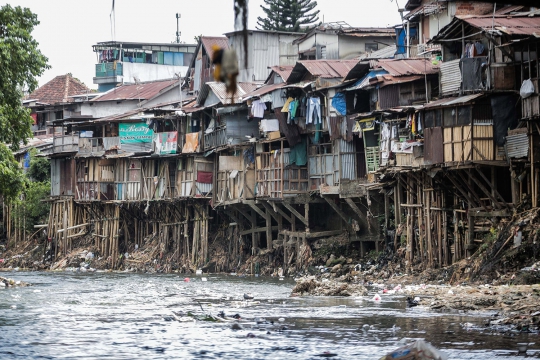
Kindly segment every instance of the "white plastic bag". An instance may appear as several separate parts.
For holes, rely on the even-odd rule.
[[[527,79],[526,81],[525,79],[520,89],[520,94],[523,99],[524,99],[530,96],[535,93],[534,85],[530,79]]]

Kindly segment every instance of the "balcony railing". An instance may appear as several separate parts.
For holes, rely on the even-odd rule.
[[[224,126],[223,128],[219,128],[210,133],[204,135],[204,149],[206,150],[221,146],[227,145],[226,129]]]
[[[78,152],[78,145],[79,137],[76,135],[66,135],[64,136],[55,136],[53,140],[53,153],[74,152]]]
[[[123,74],[123,68],[122,63],[117,62],[115,63],[111,62],[109,63],[104,63],[96,64],[95,71],[96,77],[122,76]]]

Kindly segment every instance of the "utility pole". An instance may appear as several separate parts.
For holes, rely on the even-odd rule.
[[[180,37],[181,33],[179,29],[179,23],[181,15],[180,13],[176,13],[177,24],[176,39],[176,43],[180,44]]]

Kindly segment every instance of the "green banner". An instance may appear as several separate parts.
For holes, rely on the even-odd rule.
[[[143,122],[138,123],[119,123],[119,135],[121,144],[144,143],[148,143],[152,142],[153,136],[153,130],[149,129],[148,125]]]

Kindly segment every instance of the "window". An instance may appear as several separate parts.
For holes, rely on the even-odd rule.
[[[326,46],[321,46],[321,59],[327,59],[327,57]]]
[[[370,52],[377,51],[378,49],[378,43],[366,43],[365,46],[365,50],[366,52]]]

